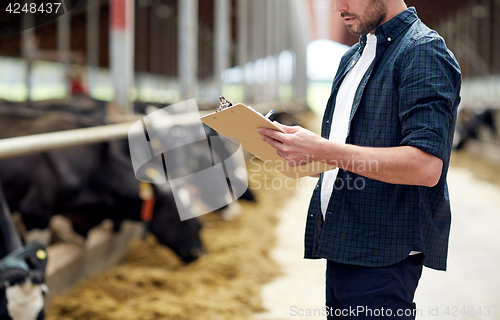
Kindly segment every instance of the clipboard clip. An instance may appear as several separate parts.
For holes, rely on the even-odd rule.
[[[221,106],[217,107],[216,112],[222,111],[224,109],[232,106],[232,103],[227,100],[224,96],[221,96],[219,97],[220,105]]]

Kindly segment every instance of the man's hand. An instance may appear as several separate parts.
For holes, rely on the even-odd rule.
[[[319,161],[323,154],[322,145],[326,140],[312,132],[299,126],[294,126],[292,127],[280,124],[275,121],[273,123],[282,129],[285,133],[280,132],[276,130],[261,128],[257,130],[261,137],[262,140],[268,143],[277,150],[278,155],[287,160],[288,165],[292,167],[303,165],[315,161]]]

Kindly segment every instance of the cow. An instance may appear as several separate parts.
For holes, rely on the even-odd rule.
[[[468,140],[473,139],[477,139],[482,128],[489,130],[494,137],[497,133],[495,115],[494,111],[491,109],[481,109],[477,110],[463,109],[459,112],[455,132],[455,136],[453,144],[453,148],[458,150],[464,147]]]
[[[21,239],[13,223],[9,209],[0,186],[0,319],[5,320],[42,320],[44,317],[44,297],[47,290],[44,283],[45,279],[45,271],[47,260],[47,255],[44,247],[37,243],[31,243],[24,247],[22,246]]]
[[[98,123],[107,123],[107,102],[94,99],[87,96],[74,96],[63,99],[35,101],[15,102],[0,100],[0,110],[10,110],[15,109],[26,114],[45,114],[51,112],[61,112],[65,113],[69,112],[73,115],[82,116],[79,118],[89,118],[96,121]]]
[[[67,148],[31,155],[0,160],[0,178],[4,187],[7,201],[13,211],[19,211],[27,230],[47,228],[52,215],[59,213],[70,217],[76,230],[85,237],[90,228],[107,218],[112,219],[117,227],[125,219],[139,220],[142,201],[139,197],[139,184],[135,177],[130,160],[120,149],[115,142],[108,142]],[[156,205],[148,228],[158,239],[163,244],[169,247],[185,262],[190,262],[198,258],[204,251],[199,235],[201,224],[197,219],[181,221],[173,201],[172,193],[156,190]],[[54,112],[48,113],[22,108],[4,108],[0,114],[0,138],[80,128],[103,124],[93,118],[77,116],[64,112]]]
[[[191,196],[196,198],[201,202],[207,204],[221,214],[223,218],[229,220],[241,211],[237,201],[232,202],[235,198],[255,202],[255,197],[248,188],[248,181],[246,173],[244,159],[236,154],[239,146],[227,138],[220,135],[211,128],[201,123],[185,124],[168,128],[160,128],[163,119],[175,114],[180,114],[192,111],[193,105],[189,103],[183,103],[167,108],[159,109],[154,106],[147,106],[144,111],[149,115],[147,121],[155,130],[155,136],[168,137],[174,137],[178,140],[184,140],[190,142],[171,149],[167,140],[162,142],[152,141],[151,145],[170,150],[164,153],[166,166],[169,178],[173,179],[189,176],[197,172],[208,169],[217,164],[223,163],[227,182],[230,190],[226,193],[219,192],[218,188],[224,188],[224,186],[213,187],[212,181],[204,179],[189,182],[193,188],[199,187],[203,191]],[[196,179],[194,174],[191,179]],[[173,143],[177,146],[181,143]],[[155,153],[161,153],[157,149]]]
[[[39,244],[33,244],[19,249],[0,260],[0,319],[5,320],[42,320],[44,317],[44,306],[45,296],[48,290],[45,284],[46,253]]]

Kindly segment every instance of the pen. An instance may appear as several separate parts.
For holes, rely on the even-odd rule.
[[[274,110],[270,110],[265,116],[266,120],[267,119],[273,114]]]

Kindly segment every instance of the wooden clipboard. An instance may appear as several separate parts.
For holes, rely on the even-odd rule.
[[[274,148],[267,143],[260,139],[260,135],[256,130],[261,127],[272,129],[283,132],[283,131],[260,113],[242,104],[237,104],[205,116],[201,117],[201,121],[224,136],[236,138],[241,143],[242,148],[259,158],[265,163],[273,167],[288,177],[293,179],[317,174],[326,171],[336,168],[320,162],[313,162],[301,166],[293,167],[289,166],[284,158],[280,157]]]

